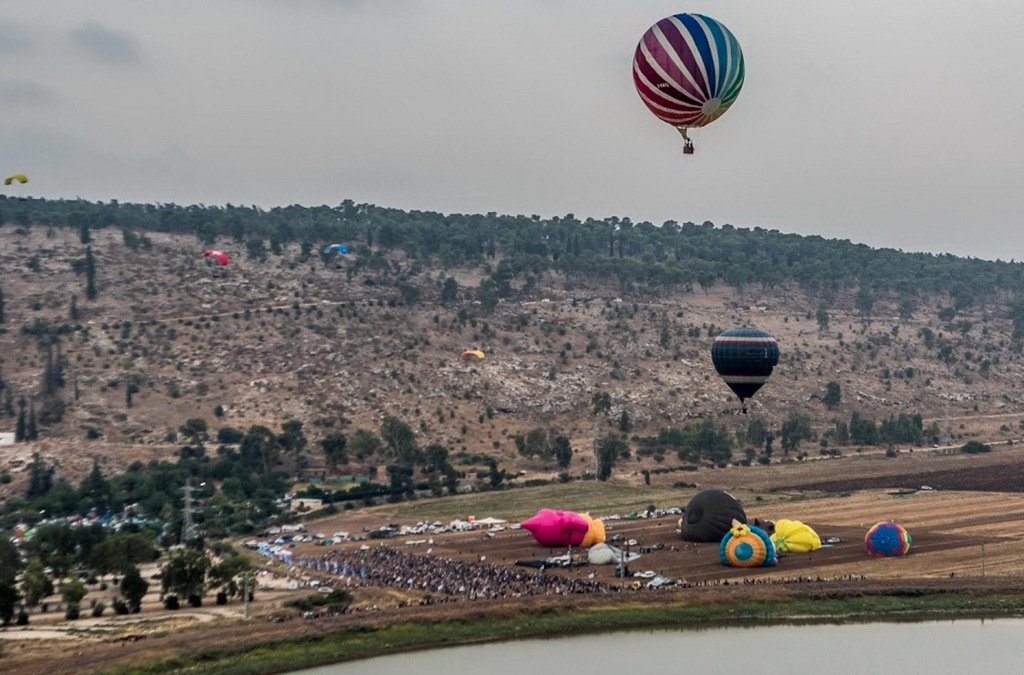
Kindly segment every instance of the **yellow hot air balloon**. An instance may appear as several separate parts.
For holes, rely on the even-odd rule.
[[[587,512],[580,515],[588,522],[588,529],[580,545],[583,547],[588,548],[599,543],[604,543],[606,536],[603,520],[592,518]]]
[[[822,544],[819,536],[811,527],[800,521],[781,519],[775,522],[775,529],[771,536],[772,541],[779,553],[806,553],[820,548]]]
[[[28,177],[23,174],[14,174],[9,176],[4,179],[4,185],[8,186],[15,182],[23,184],[28,182]]]

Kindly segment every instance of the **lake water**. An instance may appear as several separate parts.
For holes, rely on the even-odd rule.
[[[292,675],[450,675],[462,673],[499,673],[503,675],[542,675],[548,673],[620,674],[655,673],[696,675],[750,673],[761,675],[848,675],[921,673],[931,675],[1018,675],[1024,672],[1024,619],[990,619],[935,622],[783,626],[689,630],[634,631],[586,636],[509,642],[449,648],[393,655],[300,671]]]

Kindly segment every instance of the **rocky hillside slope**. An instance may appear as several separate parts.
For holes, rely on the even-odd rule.
[[[827,298],[828,326],[822,327],[817,312],[821,300],[790,288],[724,287],[643,297],[623,293],[611,284],[547,274],[530,290],[486,313],[476,298],[482,269],[420,268],[399,256],[390,259],[392,270],[353,274],[346,260],[304,259],[296,246],[257,261],[231,240],[216,242],[233,257],[227,268],[206,264],[196,237],[151,233],[151,247],[128,248],[119,230],[99,229],[92,232],[97,298],[86,299],[85,248],[72,228],[0,227],[0,282],[5,310],[0,336],[0,432],[14,432],[19,398],[30,400],[38,416],[56,417],[45,396],[47,374],[57,367],[64,383],[54,393],[66,406],[59,422],[40,423],[39,441],[0,448],[0,469],[17,470],[35,449],[54,459],[69,477],[80,476],[99,457],[110,472],[137,460],[173,457],[180,446],[177,431],[188,418],[203,418],[212,430],[261,424],[276,430],[288,419],[303,421],[314,467],[320,464],[317,440],[329,431],[377,430],[384,415],[398,416],[416,431],[420,444],[441,443],[458,452],[491,454],[514,468],[531,466],[517,454],[512,437],[535,427],[555,427],[570,437],[582,467],[594,464],[590,448],[595,436],[616,430],[625,411],[637,436],[707,417],[740,431],[753,416],[776,428],[795,410],[822,426],[857,411],[876,420],[903,412],[937,420],[951,439],[976,436],[1013,438],[1024,415],[1023,364],[1005,308],[994,303],[940,319],[949,297],[919,298],[913,316],[899,318],[896,303],[876,302],[869,318],[855,312],[852,294]],[[754,399],[747,418],[712,368],[708,345],[723,328],[750,324],[766,329],[779,339],[782,355],[771,381]],[[448,276],[458,281],[458,300],[443,305],[440,286]],[[834,411],[823,405],[827,383],[841,384],[841,402]],[[463,349],[484,349],[484,362],[461,360]],[[595,415],[593,397],[606,392],[611,406]],[[128,405],[129,382],[137,389]],[[399,273],[410,281],[396,288]]]

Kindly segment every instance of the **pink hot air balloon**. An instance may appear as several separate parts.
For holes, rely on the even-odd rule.
[[[522,522],[522,527],[530,532],[541,546],[552,548],[572,545],[579,546],[583,541],[590,527],[590,522],[583,516],[574,512],[541,509],[532,517]]]

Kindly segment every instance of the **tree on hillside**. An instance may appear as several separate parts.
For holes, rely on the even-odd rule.
[[[38,440],[38,436],[39,436],[34,403],[34,399],[29,401],[29,412],[25,428],[25,441],[31,441]]]
[[[126,574],[138,564],[152,562],[158,558],[160,552],[154,543],[153,537],[142,533],[118,532],[107,536],[93,548],[89,557],[88,563],[95,572],[102,575],[112,573]]]
[[[869,317],[876,300],[875,294],[871,288],[862,284],[857,291],[855,300],[857,308],[863,318]]]
[[[142,578],[141,574],[136,566],[131,566],[125,574],[120,585],[120,590],[132,612],[137,614],[140,610],[142,600],[149,587],[149,582]]]
[[[340,464],[348,464],[347,448],[347,440],[344,434],[337,432],[331,432],[321,439],[320,444],[324,454],[326,463],[332,470],[336,470]]]
[[[816,316],[817,321],[820,333],[827,330],[830,322],[830,317],[827,306],[827,305],[823,302],[818,305]]]
[[[457,301],[458,297],[458,285],[456,281],[453,277],[447,277],[442,285],[441,292],[441,300],[442,304],[449,304]]]
[[[499,470],[498,465],[496,460],[492,458],[489,463],[488,478],[489,484],[491,488],[496,489],[500,487],[509,474],[503,469]]]
[[[62,597],[66,609],[65,617],[70,620],[74,620],[78,618],[80,610],[80,603],[87,593],[86,587],[78,577],[74,575],[62,582],[60,589]]]
[[[829,411],[834,409],[841,403],[841,388],[839,383],[835,381],[829,381],[826,386],[826,390],[824,398],[824,402]]]
[[[111,507],[112,493],[111,487],[103,475],[99,465],[99,458],[94,458],[93,467],[89,474],[83,479],[78,491],[81,503],[87,503],[101,513]]]
[[[86,282],[85,295],[88,300],[94,300],[98,294],[95,277],[95,262],[90,245],[86,250],[85,266],[86,278]]]
[[[204,592],[207,572],[211,566],[211,562],[205,552],[192,549],[183,549],[171,557],[162,569],[162,594],[174,593],[180,597],[185,597],[191,606],[198,607],[202,605],[202,597]]]
[[[0,537],[0,581],[9,581],[13,583],[22,566],[20,555],[16,546],[8,537]]]
[[[987,444],[977,441],[969,441],[961,447],[961,452],[968,454],[973,454],[986,453],[991,451],[991,447]]]
[[[261,467],[264,473],[269,473],[271,467],[276,465],[278,458],[278,445],[276,437],[270,429],[261,425],[252,425],[248,430],[240,443],[239,452],[245,464],[250,467]]]
[[[529,430],[525,436],[521,434],[517,434],[513,436],[513,440],[520,455],[527,457],[533,457],[548,458],[552,451],[550,434],[548,429],[543,427],[536,427]]]
[[[762,448],[765,442],[765,438],[767,433],[767,429],[763,419],[755,417],[750,419],[747,424],[747,428],[745,432],[745,440],[751,445],[756,448]]]
[[[629,446],[625,439],[617,435],[610,435],[597,439],[595,452],[598,464],[597,475],[598,480],[605,481],[610,477],[615,465],[620,458],[627,458],[630,454]]]
[[[572,460],[573,452],[570,440],[567,436],[559,434],[554,437],[552,442],[553,454],[559,467],[564,468],[568,468]]]
[[[27,428],[26,413],[26,401],[24,397],[20,397],[18,403],[18,413],[15,430],[15,438],[16,442],[23,442],[27,440],[26,435]]]
[[[282,423],[282,433],[278,435],[277,440],[279,445],[284,452],[295,455],[301,452],[305,447],[307,443],[306,437],[303,431],[303,423],[295,418]]]
[[[382,450],[383,444],[380,438],[374,432],[363,429],[357,429],[349,440],[348,445],[349,449],[358,460],[363,460],[376,455]]]
[[[413,478],[413,470],[411,466],[407,465],[391,464],[386,467],[386,471],[389,477],[390,487],[388,501],[394,503],[402,501],[405,498],[412,497],[414,493]]]
[[[447,470],[450,465],[449,456],[449,449],[441,444],[435,443],[429,445],[423,449],[423,469],[427,472],[443,472]]]
[[[879,441],[879,435],[877,426],[874,420],[862,417],[859,412],[853,412],[849,424],[849,433],[851,443],[855,445],[876,445]]]
[[[13,580],[8,581],[6,578],[0,578],[0,625],[6,626],[9,625],[15,614],[15,609],[18,603],[20,596]]]
[[[32,459],[28,466],[29,478],[26,492],[26,496],[30,498],[44,496],[49,492],[53,485],[53,477],[54,471],[53,467],[47,466],[39,452],[37,451],[32,454]]]
[[[409,425],[397,417],[389,415],[383,419],[380,429],[380,436],[388,453],[406,465],[413,466],[419,462],[420,453],[414,433]]]
[[[52,580],[45,574],[44,567],[39,557],[33,557],[27,564],[22,581],[22,588],[25,605],[30,608],[36,607],[43,598],[53,593],[54,588]]]
[[[813,433],[808,416],[795,411],[791,411],[789,416],[780,429],[781,445],[785,454],[798,449],[802,441],[813,439]]]
[[[254,567],[248,558],[236,554],[225,558],[210,568],[208,576],[210,587],[219,589],[228,598],[239,596],[242,591],[241,584],[242,578]]]
[[[681,429],[673,428],[667,428],[660,431],[658,439],[660,444],[664,447],[675,449],[680,460],[689,461],[709,460],[716,463],[727,462],[732,456],[732,443],[731,436],[725,426],[716,425],[713,420],[700,420]]]
[[[196,444],[206,442],[208,435],[208,425],[205,419],[201,418],[188,418],[186,422],[179,427],[179,431],[187,438],[190,443]]]

